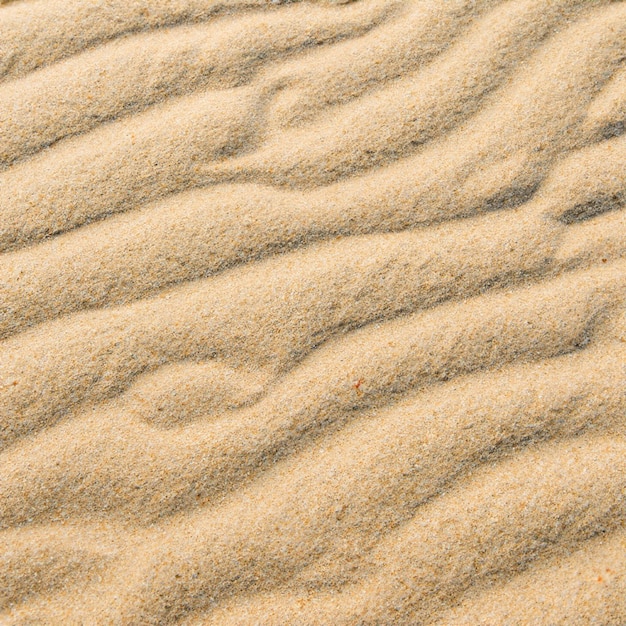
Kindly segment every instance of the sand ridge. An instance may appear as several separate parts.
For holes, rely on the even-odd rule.
[[[264,0],[96,0],[0,0],[0,624],[271,624],[282,625],[623,624],[626,620],[626,134],[626,3],[604,0],[386,0],[271,2]]]

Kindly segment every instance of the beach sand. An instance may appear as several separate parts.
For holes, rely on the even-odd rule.
[[[626,2],[591,0],[358,0],[354,2],[247,0],[2,0],[0,10],[0,625],[480,625],[626,625]]]

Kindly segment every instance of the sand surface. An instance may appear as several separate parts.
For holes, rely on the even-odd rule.
[[[591,0],[359,0],[354,2],[230,0],[0,0],[0,625],[437,625],[626,625],[626,2]]]

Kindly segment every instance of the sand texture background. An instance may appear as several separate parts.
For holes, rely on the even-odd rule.
[[[384,0],[272,2],[265,0],[16,0],[0,6],[0,625],[109,625],[617,625],[626,621],[626,2],[591,0]]]

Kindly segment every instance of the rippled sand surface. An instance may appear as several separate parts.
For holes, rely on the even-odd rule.
[[[626,611],[626,2],[590,0],[361,0],[353,2],[236,0],[0,0],[0,625],[145,625],[406,626],[625,625]]]

